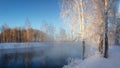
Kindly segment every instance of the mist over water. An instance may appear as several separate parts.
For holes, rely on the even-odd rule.
[[[69,59],[68,61],[68,58],[81,58],[81,54],[82,52],[81,48],[80,43],[70,42],[46,42],[46,43],[44,42],[42,46],[38,48],[39,47],[35,48],[36,47],[30,48],[26,48],[10,49],[0,50],[0,68],[4,68],[2,67],[7,68],[35,68],[37,67],[42,68],[61,68],[68,63]],[[35,45],[33,42],[32,45]],[[19,42],[18,45],[19,47]]]

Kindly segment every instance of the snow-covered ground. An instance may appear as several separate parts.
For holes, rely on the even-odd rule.
[[[69,61],[68,65],[66,65],[62,68],[120,68],[120,46],[110,46],[109,53],[109,58],[106,59],[104,58],[98,53],[95,54],[86,58],[85,60],[77,59],[72,59],[70,63]]]

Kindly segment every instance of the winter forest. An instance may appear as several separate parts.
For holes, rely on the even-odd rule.
[[[17,0],[9,1],[8,0],[4,1],[1,0],[0,15],[0,64],[0,68],[120,68],[120,63],[119,59],[120,55],[120,6],[120,0],[50,0],[52,1],[46,0],[33,0],[27,1],[29,0],[21,1]],[[5,23],[2,22],[4,21]]]

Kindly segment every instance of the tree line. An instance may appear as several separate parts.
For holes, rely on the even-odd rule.
[[[1,43],[5,43],[8,42],[6,43],[11,42],[37,42],[35,41],[39,42],[37,41],[41,42],[39,41],[45,41],[46,39],[46,34],[43,32],[39,30],[31,29],[33,28],[26,29],[12,28],[6,28],[2,30],[0,34],[0,41]]]

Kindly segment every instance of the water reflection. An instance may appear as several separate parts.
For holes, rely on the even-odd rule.
[[[0,64],[1,67],[0,68],[17,68],[15,67],[19,68],[30,68],[31,67],[30,64],[31,66],[31,61],[33,57],[33,54],[35,53],[31,52],[27,52],[21,53],[15,52],[17,53],[11,53],[3,54],[0,59],[1,65]],[[23,67],[21,67],[21,66],[22,66]]]
[[[52,58],[44,54],[44,51],[42,51],[38,50],[37,52],[33,50],[30,49],[30,51],[19,52],[11,53],[5,53],[1,54],[0,59],[0,68],[61,68],[65,62],[65,59],[62,59],[62,57],[59,59]]]

